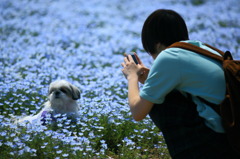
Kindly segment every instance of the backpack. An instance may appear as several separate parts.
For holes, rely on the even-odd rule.
[[[198,98],[205,103],[210,106],[218,113],[219,113],[222,118],[222,122],[224,127],[230,144],[234,150],[240,154],[240,60],[233,60],[231,53],[229,51],[223,52],[207,44],[205,44],[205,45],[221,54],[221,56],[216,55],[207,50],[201,48],[192,44],[187,43],[183,42],[176,42],[169,46],[168,48],[175,47],[184,49],[209,57],[218,61],[222,63],[226,84],[226,91],[225,98],[220,105],[216,105],[207,101],[202,98]]]

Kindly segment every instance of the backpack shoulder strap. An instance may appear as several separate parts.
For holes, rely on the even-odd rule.
[[[175,48],[180,48],[195,52],[199,54],[201,54],[208,57],[212,58],[220,62],[223,62],[223,57],[217,56],[219,55],[214,54],[207,50],[201,48],[192,44],[184,42],[178,42],[174,43],[167,48],[177,47]],[[213,47],[207,44],[204,44],[207,46],[221,54],[223,56],[224,56],[224,52],[221,51],[216,48]]]
[[[216,51],[222,55],[223,57],[225,53],[218,49],[208,44],[205,43],[203,44],[210,48]]]

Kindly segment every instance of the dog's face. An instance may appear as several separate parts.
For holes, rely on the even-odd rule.
[[[68,103],[72,101],[74,101],[80,98],[80,90],[75,86],[68,82],[64,80],[58,80],[60,81],[55,81],[50,84],[49,91],[49,99],[52,104],[61,103]]]

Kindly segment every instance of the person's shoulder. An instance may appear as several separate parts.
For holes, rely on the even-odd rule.
[[[159,54],[155,60],[154,59],[153,66],[155,66],[157,68],[164,66],[165,67],[171,66],[172,67],[178,64],[181,60],[182,59],[181,54],[181,49],[179,48],[168,48],[166,49],[159,53]]]
[[[167,62],[177,60],[179,55],[179,50],[180,52],[179,48],[168,48],[166,49],[159,53],[159,54],[155,60],[156,61],[161,61],[161,62],[165,61]]]
[[[201,56],[198,56],[200,55],[196,53],[185,49],[179,48],[168,48],[164,50],[158,55],[158,56],[155,61],[156,61],[156,64],[163,65],[161,64],[168,65],[174,65],[176,66],[188,63],[195,63],[196,61],[203,60]],[[183,42],[190,43],[192,44],[200,47],[204,47],[204,45],[201,41],[197,41],[190,40],[186,41],[181,41]]]
[[[185,55],[189,53],[189,51],[181,48],[169,47],[171,48],[167,48],[161,52],[159,54],[157,58],[157,60],[178,60],[184,57],[185,57]]]
[[[208,51],[209,51],[214,54],[221,56],[218,52],[207,45],[207,44],[197,40],[185,40],[187,41],[182,41],[180,42],[185,42],[199,47]],[[168,48],[170,49],[166,51],[175,52],[173,51],[178,52],[183,52],[186,54],[179,54],[179,56],[183,56],[185,59],[186,57],[185,55],[189,56],[191,58],[201,58],[204,56],[199,56],[199,54],[185,49],[179,48]]]
[[[181,48],[169,47],[171,48],[168,48],[162,51],[163,52],[159,54],[165,58],[168,57],[166,58],[171,58],[178,57],[178,59],[184,58],[185,59],[187,57],[196,58],[194,57],[198,58],[199,56],[195,53],[191,51]],[[189,43],[194,45],[205,49],[206,46],[200,41],[194,40],[188,40],[184,41],[180,41],[183,42]]]

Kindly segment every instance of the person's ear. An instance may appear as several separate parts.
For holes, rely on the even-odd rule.
[[[157,43],[156,45],[157,53],[159,53],[165,49],[166,49],[166,46],[160,43]]]

